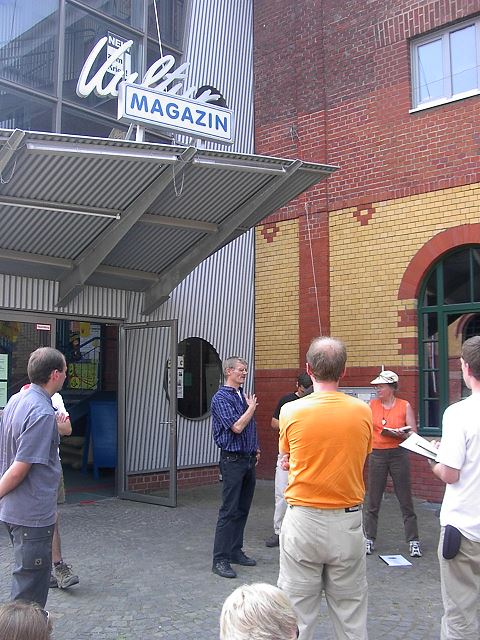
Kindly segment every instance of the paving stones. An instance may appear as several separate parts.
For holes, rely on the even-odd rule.
[[[257,567],[235,566],[239,578],[226,581],[211,572],[213,538],[220,499],[220,486],[190,489],[179,492],[179,506],[175,509],[110,498],[83,505],[66,504],[60,507],[63,556],[79,576],[80,584],[65,590],[50,590],[47,606],[52,616],[56,640],[73,637],[77,640],[141,640],[160,639],[205,640],[218,638],[218,622],[223,599],[244,582],[266,581],[275,585],[278,574],[278,548],[265,548],[264,541],[272,532],[274,482],[259,481],[246,532],[245,551],[257,559]],[[383,502],[375,553],[366,559],[369,588],[369,640],[438,640],[442,610],[436,549],[439,527],[436,507],[417,501],[416,506],[424,557],[412,559],[412,567],[402,568],[388,567],[378,558],[378,554],[400,553],[409,559],[408,546],[403,540],[403,525],[396,497],[388,495]],[[6,530],[0,528],[0,600],[9,598],[12,553]],[[316,639],[334,640],[325,604],[322,603]]]

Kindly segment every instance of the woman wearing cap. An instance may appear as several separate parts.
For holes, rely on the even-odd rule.
[[[410,557],[421,557],[417,520],[413,505],[410,481],[410,467],[408,451],[398,445],[412,432],[416,430],[415,414],[409,402],[396,397],[398,382],[398,375],[392,371],[383,371],[370,383],[376,386],[377,398],[370,401],[373,417],[373,449],[369,459],[368,486],[368,504],[365,515],[366,554],[370,555],[374,549],[381,502],[389,473],[392,479],[395,493],[399,501],[403,517],[406,540],[409,544]]]

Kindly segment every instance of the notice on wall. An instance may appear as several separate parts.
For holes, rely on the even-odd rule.
[[[7,380],[8,378],[8,354],[0,354],[0,380]]]
[[[177,398],[179,399],[183,399],[184,395],[184,369],[182,368],[178,368],[177,371]]]
[[[376,390],[372,387],[339,387],[339,391],[343,392],[347,394],[360,399],[367,403],[376,397]]]
[[[0,381],[0,408],[3,409],[7,403],[7,381]]]
[[[105,72],[115,75],[122,72],[125,78],[131,74],[131,56],[130,47],[127,51],[123,51],[119,56],[114,58],[117,53],[128,40],[109,31],[107,37],[107,58],[113,58],[113,60]]]

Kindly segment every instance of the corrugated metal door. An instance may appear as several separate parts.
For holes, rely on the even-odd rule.
[[[165,320],[151,323],[125,324],[120,327],[119,416],[119,440],[118,444],[119,476],[119,497],[168,506],[176,506],[177,496],[177,434],[176,415],[177,393],[177,320]]]

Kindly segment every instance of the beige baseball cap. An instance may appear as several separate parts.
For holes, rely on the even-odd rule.
[[[389,370],[385,370],[380,372],[378,376],[373,380],[372,380],[370,384],[388,384],[397,383],[399,379],[397,374],[394,372]]]

